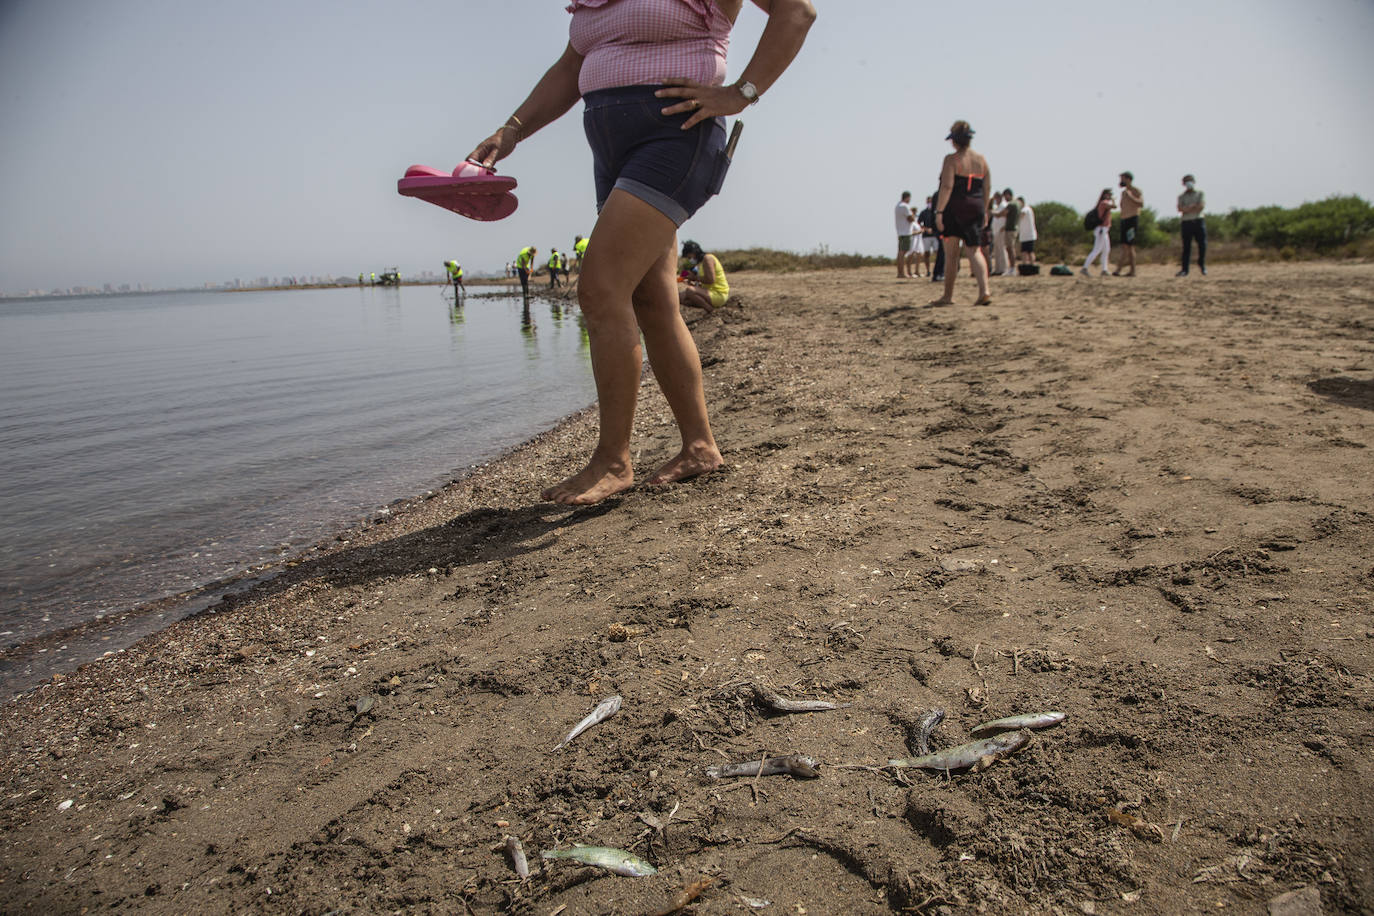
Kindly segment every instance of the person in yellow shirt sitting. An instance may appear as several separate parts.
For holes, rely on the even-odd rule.
[[[705,252],[697,242],[689,240],[683,243],[682,257],[689,260],[696,269],[698,280],[685,279],[679,293],[680,305],[692,306],[705,309],[708,313],[724,305],[729,296],[729,286],[724,269],[716,256]]]

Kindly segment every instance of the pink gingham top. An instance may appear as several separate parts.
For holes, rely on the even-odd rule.
[[[713,0],[574,0],[567,8],[573,16],[569,34],[573,49],[584,57],[579,78],[579,90],[583,95],[594,90],[635,85],[653,85],[671,77],[682,77],[707,85],[723,85],[726,73],[726,59],[732,23]]]

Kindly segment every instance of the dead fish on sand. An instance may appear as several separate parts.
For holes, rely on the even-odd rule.
[[[706,769],[706,775],[715,779],[731,777],[787,774],[797,778],[814,778],[819,776],[820,763],[813,758],[799,755],[789,755],[720,766],[711,766]]]
[[[927,755],[931,753],[930,742],[931,735],[934,730],[945,718],[945,709],[935,708],[924,714],[916,722],[916,749],[919,755]]]
[[[1024,731],[1009,732],[971,742],[914,758],[890,759],[887,766],[902,768],[914,767],[943,771],[968,768],[986,757],[1011,754],[1026,744],[1032,733]]]
[[[554,746],[553,750],[560,749],[586,730],[610,717],[620,710],[622,703],[622,696],[616,695],[603,701],[586,717],[577,724],[561,742]]]
[[[572,849],[562,850],[546,850],[541,853],[541,857],[546,860],[559,859],[569,859],[584,864],[603,868],[615,874],[630,877],[650,876],[657,874],[657,870],[653,865],[629,852],[615,848],[575,845]]]
[[[505,841],[505,848],[514,870],[522,880],[529,878],[529,871],[527,859],[520,840],[513,836],[506,836]]]
[[[784,713],[814,712],[848,708],[851,704],[846,703],[838,704],[826,701],[814,700],[788,700],[761,686],[756,685],[754,689],[756,700],[762,705],[774,711]]]
[[[1064,721],[1067,717],[1066,713],[1058,711],[1022,714],[999,719],[980,724],[969,731],[973,736],[978,737],[1008,731],[1024,729],[1041,729],[1056,725]]]

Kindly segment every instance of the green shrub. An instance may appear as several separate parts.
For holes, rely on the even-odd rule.
[[[1054,201],[1047,201],[1031,205],[1035,214],[1037,232],[1037,255],[1039,259],[1049,261],[1060,261],[1068,259],[1071,250],[1080,245],[1088,234],[1084,231],[1082,223],[1083,215],[1070,206]]]
[[[766,248],[754,248],[738,250],[718,250],[713,252],[727,272],[746,270],[755,270],[769,272],[789,272],[834,269],[887,265],[892,262],[891,256],[880,256],[832,253],[827,246],[823,245],[809,253],[803,254]]]
[[[1294,210],[1280,210],[1273,208],[1255,227],[1251,236],[1256,244],[1268,247],[1291,247],[1326,252],[1369,236],[1374,230],[1374,207],[1359,197],[1353,196],[1333,196],[1322,201],[1305,203]]]

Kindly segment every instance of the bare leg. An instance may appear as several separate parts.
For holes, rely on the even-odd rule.
[[[633,296],[634,310],[656,379],[673,413],[681,434],[682,449],[647,481],[651,484],[665,484],[684,480],[717,469],[723,462],[710,428],[704,393],[699,353],[679,310],[674,275],[677,248],[671,240],[662,256],[637,287]],[[691,289],[691,293],[702,296],[709,308],[709,298],[699,290]]]
[[[960,240],[956,238],[945,238],[941,240],[944,247],[945,259],[944,296],[936,302],[943,304],[953,304],[953,295],[955,282],[958,272],[958,265]],[[971,251],[977,249],[970,247]]]
[[[972,274],[977,284],[979,294],[977,302],[982,305],[990,300],[988,281],[988,264],[980,248],[972,246],[969,250],[969,260]]]
[[[684,306],[689,306],[703,309],[709,313],[713,312],[714,308],[709,295],[699,288],[684,285],[679,294],[679,303]],[[636,297],[637,308],[640,300]]]
[[[675,225],[659,211],[622,190],[610,194],[595,225],[579,286],[579,301],[587,327],[593,371],[597,389],[600,424],[599,440],[586,466],[576,474],[541,492],[541,498],[563,504],[593,504],[630,487],[634,481],[629,445],[641,373],[642,353],[632,297],[637,287],[675,239]]]

